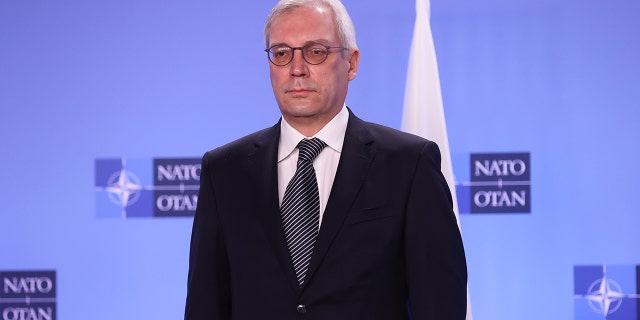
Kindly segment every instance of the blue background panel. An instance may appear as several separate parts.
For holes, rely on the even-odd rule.
[[[82,1],[78,0],[52,1],[0,1],[0,140],[2,179],[0,186],[0,270],[57,270],[57,312],[59,319],[181,319],[184,306],[192,218],[103,219],[95,211],[101,204],[95,188],[95,159],[200,158],[205,151],[275,123],[279,115],[270,85],[262,33],[264,20],[275,1]],[[588,265],[639,266],[640,216],[637,203],[640,175],[640,91],[637,84],[640,71],[640,1],[549,0],[432,1],[432,23],[455,174],[458,181],[469,181],[469,153],[529,152],[532,157],[531,214],[463,214],[461,225],[468,260],[470,293],[475,320],[578,319],[574,305],[574,267]],[[415,1],[344,1],[355,23],[362,62],[357,77],[350,85],[347,103],[360,118],[399,129],[415,10]]]

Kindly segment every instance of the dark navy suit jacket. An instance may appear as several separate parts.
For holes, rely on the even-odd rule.
[[[185,320],[255,320],[259,319],[368,320],[397,320],[411,318],[415,320],[450,320],[465,319],[467,273],[463,245],[452,208],[451,195],[440,169],[440,154],[436,143],[392,129],[360,120],[350,112],[344,143],[336,174],[304,285],[298,286],[288,251],[281,222],[278,200],[277,155],[280,128],[279,124],[250,135],[206,153],[202,161],[201,184],[192,235]]]

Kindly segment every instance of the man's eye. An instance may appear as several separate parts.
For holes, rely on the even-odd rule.
[[[273,48],[272,51],[274,57],[285,57],[289,55],[291,50],[287,48]]]
[[[314,47],[312,48],[311,48],[307,51],[312,55],[314,55],[321,56],[325,54],[325,48],[319,47]]]

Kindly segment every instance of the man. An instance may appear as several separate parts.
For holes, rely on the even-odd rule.
[[[265,37],[272,86],[282,117],[278,124],[206,153],[203,158],[199,200],[193,228],[185,319],[234,319],[393,320],[397,319],[432,320],[464,319],[466,312],[466,265],[462,243],[452,208],[450,192],[440,171],[440,155],[436,144],[421,138],[360,120],[345,105],[348,83],[356,77],[359,59],[352,22],[339,0],[282,0],[273,9],[266,22]]]

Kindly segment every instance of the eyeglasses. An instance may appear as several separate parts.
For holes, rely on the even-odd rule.
[[[293,59],[295,49],[296,50],[300,50],[303,58],[306,62],[312,65],[317,65],[323,63],[328,57],[330,49],[340,49],[345,50],[348,48],[335,46],[327,46],[319,43],[311,42],[302,47],[292,47],[282,44],[276,45],[264,50],[267,54],[270,61],[277,66],[284,66],[289,64]]]

